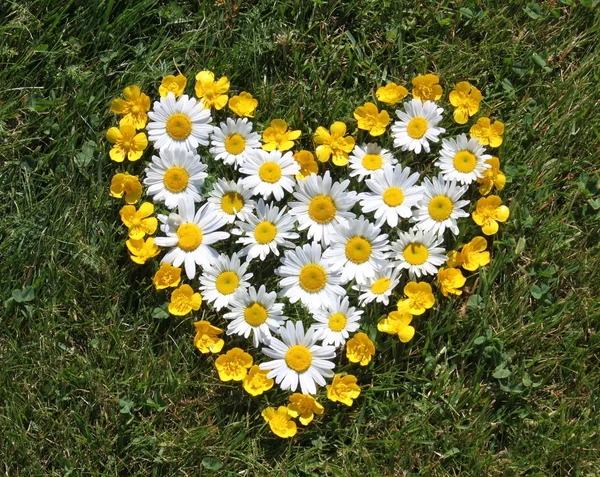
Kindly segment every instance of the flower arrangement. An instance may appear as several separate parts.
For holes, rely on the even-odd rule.
[[[143,264],[160,255],[160,263],[153,264],[155,290],[167,295],[169,314],[187,317],[202,308],[210,318],[189,322],[195,327],[194,346],[213,363],[215,373],[223,382],[234,381],[252,398],[263,399],[266,392],[274,392],[278,407],[265,406],[262,415],[274,434],[283,438],[294,437],[299,425],[306,426],[337,403],[352,407],[362,388],[352,370],[369,364],[377,351],[378,333],[396,335],[402,344],[413,339],[420,319],[441,298],[460,294],[477,269],[490,263],[489,239],[509,217],[509,210],[492,190],[502,191],[506,181],[498,158],[487,151],[502,145],[503,123],[482,116],[468,129],[446,138],[444,109],[438,104],[444,93],[436,74],[421,75],[412,80],[412,99],[406,87],[391,82],[378,88],[375,96],[380,105],[370,101],[355,108],[353,120],[318,127],[311,137],[279,118],[272,118],[260,134],[252,120],[260,103],[247,91],[231,96],[229,80],[204,70],[196,75],[195,97],[185,94],[188,79],[182,75],[165,77],[158,88],[159,99],[152,104],[136,84],[123,89],[123,98],[114,99],[110,109],[121,117],[118,125],[107,130],[110,159],[121,166],[109,184],[111,195],[126,201],[119,213],[127,232],[126,246],[134,263]],[[483,94],[474,86],[463,80],[448,95],[457,131],[478,114]],[[456,242],[461,228],[470,218],[483,232],[464,244]],[[348,124],[356,124],[355,133],[348,133]],[[311,146],[302,150],[302,138]],[[387,140],[395,150],[383,148]],[[424,175],[437,168],[437,175]]]

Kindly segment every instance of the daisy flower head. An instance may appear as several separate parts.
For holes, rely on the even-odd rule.
[[[416,222],[418,228],[440,235],[448,228],[453,234],[458,235],[459,231],[457,223],[457,218],[466,217],[470,215],[462,208],[469,204],[469,200],[459,200],[468,191],[468,186],[457,187],[456,181],[446,182],[440,173],[437,177],[429,178],[425,176],[423,187],[423,197],[413,215],[412,222]]]
[[[391,129],[392,135],[394,138],[394,147],[401,147],[402,151],[414,151],[417,155],[423,150],[428,153],[430,152],[429,141],[438,142],[440,134],[445,132],[446,129],[436,126],[442,119],[443,108],[438,108],[436,104],[430,101],[425,101],[423,104],[419,99],[414,99],[409,102],[404,103],[405,111],[395,110],[400,121],[395,121]]]
[[[385,165],[382,170],[376,171],[370,178],[366,180],[366,184],[370,191],[359,194],[361,210],[365,213],[375,212],[376,226],[382,226],[385,222],[392,227],[396,227],[399,221],[399,217],[407,219],[413,216],[412,207],[416,206],[422,198],[422,187],[415,185],[420,176],[418,172],[411,174],[410,167],[403,168],[399,163],[395,166]]]
[[[150,120],[147,126],[149,140],[154,143],[154,149],[179,149],[195,151],[199,144],[208,146],[208,137],[213,128],[209,123],[211,119],[210,110],[204,108],[203,104],[198,102],[195,98],[190,98],[185,94],[176,99],[174,94],[169,92],[167,96],[154,103],[154,109],[147,114]]]
[[[288,130],[288,126],[287,122],[281,119],[273,119],[263,133],[263,142],[262,149],[266,151],[272,151],[276,149],[283,152],[292,149],[294,146],[294,141],[301,136],[301,130]]]
[[[280,328],[281,340],[274,337],[270,339],[268,346],[263,348],[262,352],[273,360],[259,364],[260,368],[270,370],[267,378],[274,378],[277,384],[284,390],[296,391],[299,385],[303,394],[317,394],[317,385],[325,387],[325,379],[334,376],[333,370],[335,365],[332,361],[335,357],[335,348],[331,346],[321,346],[316,344],[317,340],[312,329],[305,333],[302,321],[295,322],[287,321],[286,325]]]
[[[371,177],[374,172],[382,169],[386,164],[393,165],[397,163],[397,159],[393,156],[391,152],[381,147],[374,143],[368,143],[361,146],[356,145],[349,158],[349,165],[351,170],[350,177],[354,177],[358,176],[358,180],[362,181],[367,177]]]
[[[351,181],[333,182],[328,170],[323,176],[313,175],[307,177],[305,181],[298,184],[294,196],[299,202],[290,202],[290,214],[297,217],[299,224],[297,229],[302,230],[308,229],[308,238],[323,243],[326,247],[330,242],[330,235],[338,228],[347,224],[347,220],[356,216],[350,211],[357,201],[357,194],[353,191],[345,191]]]
[[[388,234],[380,234],[380,228],[372,224],[362,216],[357,219],[349,219],[347,226],[341,226],[333,231],[330,238],[330,247],[323,252],[323,259],[327,261],[332,270],[341,271],[341,284],[346,283],[354,279],[360,284],[364,283],[370,278],[374,277],[376,270],[387,265],[387,253],[389,249]]]
[[[299,173],[300,167],[294,158],[291,152],[283,154],[278,150],[267,152],[261,149],[251,150],[239,172],[248,176],[242,180],[243,186],[251,190],[253,195],[261,195],[264,199],[268,199],[272,194],[276,200],[281,200],[284,196],[284,190],[288,192],[292,192],[295,184],[294,176]]]
[[[359,298],[359,304],[363,306],[374,301],[378,303],[382,303],[387,306],[389,302],[390,295],[399,283],[399,269],[395,268],[390,264],[386,267],[383,267],[376,271],[374,277],[367,280],[365,284],[354,285],[352,288],[360,293]]]
[[[360,325],[359,323],[363,311],[350,306],[348,296],[337,297],[332,305],[325,308],[320,308],[313,313],[316,323],[311,326],[315,333],[315,338],[322,341],[323,345],[333,345],[336,347],[343,345],[349,337],[349,334],[357,331]]]
[[[250,151],[260,147],[260,134],[251,131],[253,124],[246,118],[242,118],[235,120],[231,118],[227,118],[226,122],[221,122],[219,127],[214,127],[211,137],[211,145],[210,152],[214,155],[216,160],[221,160],[228,165],[232,165],[236,169],[243,164]]]
[[[237,228],[230,230],[235,235],[242,235],[236,242],[246,246],[239,252],[243,256],[248,256],[248,262],[258,257],[264,262],[269,252],[279,256],[278,247],[292,248],[296,245],[289,240],[296,240],[299,236],[294,230],[296,219],[288,214],[286,206],[279,208],[273,204],[265,204],[263,200],[259,199],[256,210],[256,215],[248,214],[245,221],[236,221]]]
[[[280,296],[286,296],[292,304],[300,301],[310,310],[315,310],[320,307],[333,304],[336,296],[343,296],[346,292],[340,285],[340,273],[332,270],[328,263],[323,259],[321,246],[315,241],[310,244],[305,244],[301,247],[297,246],[295,250],[287,251],[281,261],[281,266],[275,270],[275,274],[281,277],[280,284]]]
[[[207,176],[206,170],[208,166],[200,161],[200,156],[191,151],[183,150],[177,150],[161,149],[158,156],[153,156],[149,165],[145,170],[146,177],[143,182],[148,186],[147,193],[152,196],[154,202],[164,202],[166,207],[170,209],[177,207],[181,199],[190,199],[195,202],[203,201],[199,191]]]
[[[440,152],[440,158],[433,164],[441,169],[443,176],[446,181],[456,180],[459,184],[470,184],[478,179],[482,178],[486,170],[492,166],[485,161],[492,158],[490,154],[485,154],[485,149],[476,138],[467,139],[466,134],[461,134],[455,138],[445,139],[442,140],[442,148]]]
[[[227,77],[221,77],[219,80],[215,81],[215,77],[213,72],[206,70],[197,73],[196,78],[195,91],[196,95],[201,101],[205,108],[215,107],[215,109],[220,110],[227,104],[228,98],[227,92],[229,91],[230,83]]]
[[[242,289],[233,296],[228,306],[231,311],[223,315],[225,319],[232,320],[227,327],[227,335],[235,334],[248,338],[252,332],[254,347],[258,347],[260,343],[268,344],[273,332],[277,332],[287,319],[283,314],[283,304],[276,302],[277,292],[267,292],[265,286],[261,285],[258,291],[253,287]]]
[[[203,293],[204,300],[208,303],[214,303],[213,306],[217,311],[226,306],[231,302],[236,292],[247,289],[250,285],[248,281],[253,275],[252,273],[246,273],[249,263],[241,263],[239,255],[235,252],[231,257],[221,254],[213,264],[205,268],[200,277],[200,289]]]
[[[147,112],[150,108],[150,98],[146,94],[142,93],[140,87],[136,85],[131,85],[123,89],[123,95],[126,99],[117,98],[112,101],[111,106],[111,112],[124,115],[120,122],[120,125],[130,125],[137,129],[145,128],[148,116]]]
[[[167,236],[156,237],[155,242],[158,246],[172,249],[163,257],[161,263],[168,262],[177,267],[184,264],[187,277],[191,280],[196,276],[196,263],[204,268],[216,262],[219,253],[210,245],[229,237],[229,233],[218,230],[225,224],[225,220],[221,217],[214,213],[214,206],[209,203],[204,204],[197,212],[192,199],[183,199],[179,202],[178,214],[172,213],[168,216],[160,215],[158,217],[162,224],[161,229]]]
[[[231,224],[237,219],[246,220],[249,215],[254,210],[256,203],[251,199],[252,195],[250,191],[243,186],[241,178],[237,182],[224,179],[218,179],[209,195],[207,201],[211,203],[215,206],[215,212],[225,218],[227,222]]]
[[[314,135],[314,142],[318,145],[316,149],[317,158],[321,162],[327,162],[332,156],[332,162],[337,166],[345,166],[348,162],[348,155],[355,146],[355,141],[353,137],[349,136],[345,136],[346,132],[346,124],[340,121],[336,121],[331,126],[329,131],[325,128],[321,126],[318,127]]]
[[[392,248],[395,253],[395,265],[400,270],[407,269],[411,278],[419,277],[427,275],[435,275],[440,265],[444,264],[447,259],[444,248],[439,246],[443,244],[443,238],[432,232],[428,232],[414,228],[406,232],[400,232],[398,240],[392,244]]]

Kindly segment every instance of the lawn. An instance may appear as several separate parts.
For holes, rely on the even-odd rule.
[[[0,468],[6,476],[128,475],[389,476],[395,475],[600,476],[600,114],[600,11],[595,0],[498,1],[287,0],[273,1],[94,1],[5,0],[0,5],[0,358]],[[315,128],[341,120],[350,124],[355,107],[373,99],[376,88],[391,80],[407,86],[415,75],[433,72],[441,78],[446,94],[458,82],[466,79],[483,91],[482,111],[506,123],[504,143],[498,152],[509,181],[502,194],[512,215],[493,240],[492,264],[481,269],[463,296],[439,302],[416,326],[417,336],[407,345],[380,334],[376,357],[366,369],[356,369],[363,391],[352,407],[328,404],[327,413],[290,440],[273,437],[260,414],[266,400],[250,400],[237,385],[220,382],[210,358],[195,351],[190,320],[156,312],[165,300],[152,285],[153,264],[138,267],[130,261],[123,245],[126,234],[119,220],[120,202],[109,196],[108,186],[117,166],[109,160],[105,132],[117,122],[109,107],[126,85],[137,84],[154,96],[161,77],[181,71],[191,83],[196,72],[207,69],[230,78],[233,91],[251,91],[260,102],[255,121],[259,131],[273,118],[282,118],[303,131],[302,146],[312,149]],[[275,392],[266,401],[282,403]]]

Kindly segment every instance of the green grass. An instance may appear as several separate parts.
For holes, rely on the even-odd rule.
[[[600,332],[600,198],[599,191],[600,93],[600,15],[594,1],[479,2],[366,0],[214,2],[7,1],[0,4],[0,189],[0,359],[0,467],[5,475],[295,475],[305,476],[388,475],[600,475]],[[483,114],[490,112],[508,126],[499,156],[510,181],[502,194],[511,208],[511,219],[494,239],[493,262],[480,273],[469,297],[441,301],[417,325],[417,337],[406,346],[395,338],[378,336],[378,353],[369,368],[357,370],[364,391],[351,410],[330,404],[326,415],[289,442],[273,438],[259,414],[266,401],[246,399],[239,387],[220,383],[209,359],[194,351],[189,319],[153,317],[153,310],[165,300],[151,286],[152,265],[137,267],[130,262],[122,246],[124,235],[118,220],[119,203],[108,196],[108,184],[116,165],[109,160],[104,132],[116,121],[107,106],[131,82],[153,92],[160,77],[178,70],[190,77],[205,68],[229,77],[235,90],[251,90],[261,103],[255,121],[261,125],[278,116],[302,129],[305,148],[317,126],[350,119],[355,106],[373,97],[374,89],[390,78],[406,85],[414,75],[431,71],[441,76],[447,92],[456,81],[469,80],[484,92]],[[219,471],[211,471],[211,456],[223,464]],[[274,392],[267,400],[278,405],[284,399]]]

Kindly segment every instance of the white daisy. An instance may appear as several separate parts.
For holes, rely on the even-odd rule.
[[[272,252],[279,257],[279,252],[278,247],[292,248],[296,245],[288,240],[298,239],[299,235],[293,231],[296,220],[287,213],[287,207],[283,206],[281,209],[273,204],[265,204],[263,200],[259,199],[256,211],[256,216],[252,214],[248,214],[246,222],[236,221],[237,228],[232,229],[231,233],[235,235],[243,235],[236,242],[246,246],[239,253],[243,256],[247,255],[249,261],[260,256],[260,261],[264,261],[269,253]]]
[[[293,196],[300,202],[290,202],[290,214],[298,218],[298,230],[308,229],[308,239],[314,238],[316,242],[322,242],[325,246],[329,245],[331,234],[338,228],[347,224],[347,220],[356,216],[350,211],[358,199],[355,191],[345,191],[349,184],[349,179],[342,182],[333,182],[327,170],[323,176],[315,175],[308,176],[305,181],[298,183],[297,190]]]
[[[164,202],[166,207],[170,209],[177,207],[180,199],[191,199],[195,202],[201,202],[200,188],[208,175],[205,171],[208,166],[200,161],[200,156],[191,151],[183,150],[177,150],[161,149],[158,156],[153,156],[149,165],[145,170],[146,177],[143,182],[148,185],[147,194],[153,197],[153,202]]]
[[[292,192],[295,184],[294,176],[300,172],[300,166],[290,151],[282,155],[281,151],[277,150],[269,152],[259,149],[249,151],[248,155],[240,169],[240,172],[248,176],[243,179],[244,186],[252,191],[253,195],[261,195],[264,199],[268,199],[272,194],[276,200],[281,200],[284,195],[284,189],[288,192]]]
[[[332,270],[341,270],[341,284],[346,283],[354,279],[359,283],[363,283],[374,276],[376,270],[387,264],[387,253],[389,249],[388,234],[380,234],[380,228],[375,226],[362,216],[357,219],[350,219],[347,225],[339,227],[330,237],[330,247],[323,252],[323,259],[327,261]]]
[[[226,122],[220,123],[219,127],[215,127],[211,136],[211,145],[210,152],[214,155],[216,160],[222,160],[225,164],[232,165],[236,169],[243,164],[248,155],[249,151],[260,148],[260,134],[251,131],[253,124],[246,118],[242,118],[235,120],[231,118],[227,118]]]
[[[391,129],[394,140],[394,147],[401,147],[403,151],[413,151],[418,155],[422,149],[426,152],[430,152],[429,141],[438,142],[440,134],[445,132],[446,129],[436,126],[442,119],[443,108],[438,108],[434,102],[427,101],[423,104],[421,100],[413,99],[409,102],[404,103],[405,112],[400,110],[395,111],[400,121],[395,121]]]
[[[360,205],[364,213],[375,212],[376,226],[382,226],[386,221],[389,226],[394,227],[398,226],[398,217],[409,218],[413,215],[412,209],[422,198],[422,187],[415,185],[420,175],[416,172],[411,175],[409,167],[403,168],[399,163],[395,166],[384,165],[383,170],[377,171],[365,182],[371,192],[359,193]]]
[[[214,307],[217,311],[228,305],[233,298],[235,293],[241,290],[246,290],[250,284],[248,281],[253,275],[252,273],[246,273],[249,263],[241,263],[239,255],[235,253],[230,257],[223,254],[219,255],[217,260],[211,265],[206,267],[200,277],[202,295],[204,300],[208,303],[214,303]]]
[[[250,191],[243,186],[241,178],[236,182],[223,179],[218,179],[209,195],[207,201],[213,204],[216,213],[224,217],[228,223],[233,223],[236,219],[246,220],[253,210],[256,204],[254,200],[251,199],[252,195]]]
[[[295,303],[300,300],[310,310],[314,310],[322,306],[327,306],[333,303],[336,296],[343,296],[346,292],[340,285],[340,273],[332,270],[322,256],[321,246],[315,241],[302,247],[296,247],[295,250],[287,251],[281,260],[282,264],[279,268],[275,270],[275,274],[281,276],[280,285],[281,289],[280,296],[287,296],[291,303]]]
[[[148,112],[149,122],[147,126],[149,140],[154,143],[155,149],[181,149],[195,151],[200,144],[208,147],[208,137],[213,128],[210,124],[211,119],[210,110],[204,108],[203,104],[194,98],[190,98],[186,95],[181,95],[177,100],[172,92],[165,97],[161,97],[160,101],[155,102],[153,111]]]
[[[213,204],[205,203],[196,213],[194,203],[189,199],[182,199],[179,204],[178,214],[172,213],[168,216],[159,214],[158,218],[162,224],[161,229],[167,236],[154,238],[155,244],[161,247],[171,247],[170,251],[164,256],[161,262],[167,262],[178,268],[184,262],[187,276],[191,281],[196,273],[196,263],[204,268],[216,262],[218,254],[211,245],[229,237],[229,233],[217,230],[226,224],[224,219],[215,214]]]
[[[375,301],[379,303],[383,303],[386,307],[389,303],[389,298],[392,292],[399,283],[399,269],[395,268],[390,264],[388,267],[383,267],[375,273],[375,276],[367,281],[364,285],[355,285],[351,288],[361,293],[359,297],[359,303],[362,305]]]
[[[294,323],[287,321],[286,325],[280,328],[281,341],[274,337],[270,339],[268,347],[262,349],[263,354],[275,360],[266,362],[260,364],[260,369],[269,370],[267,378],[274,378],[281,389],[295,391],[299,384],[303,394],[316,394],[317,390],[316,385],[325,386],[325,378],[333,378],[335,365],[332,361],[335,357],[335,348],[331,346],[323,346],[317,345],[313,330],[307,330],[306,335],[301,321]]]
[[[349,157],[349,165],[352,170],[349,177],[354,177],[358,176],[359,181],[363,181],[366,177],[370,177],[374,172],[382,169],[384,165],[388,164],[393,165],[397,163],[397,159],[392,154],[389,150],[385,149],[374,143],[371,143],[361,146],[356,145]]]
[[[434,233],[423,231],[415,228],[405,232],[399,232],[399,239],[392,244],[392,249],[396,252],[395,257],[396,261],[394,264],[400,270],[407,269],[411,278],[437,274],[439,266],[446,262],[447,258],[445,249],[439,246],[443,243],[443,238]]]
[[[313,313],[313,317],[318,322],[310,327],[315,331],[315,339],[321,340],[324,345],[331,344],[338,347],[345,343],[350,334],[358,330],[361,317],[363,311],[349,306],[349,301],[347,295],[343,299],[337,298],[332,306],[325,308],[321,308]]]
[[[457,218],[466,217],[470,215],[461,208],[469,204],[469,200],[458,200],[468,191],[468,186],[464,186],[460,187],[456,185],[456,181],[446,182],[441,174],[431,180],[426,177],[423,184],[423,197],[413,215],[412,222],[416,222],[418,228],[438,234],[442,235],[447,228],[451,230],[456,236],[460,232],[457,223]]]
[[[227,328],[227,335],[236,334],[248,338],[251,332],[253,335],[253,343],[256,348],[261,343],[268,344],[271,337],[271,332],[277,332],[287,319],[283,314],[283,304],[279,303],[275,303],[277,296],[277,292],[271,292],[267,293],[264,285],[261,285],[258,291],[252,286],[247,291],[244,289],[237,292],[229,304],[230,312],[224,314],[224,318],[232,321]]]
[[[467,138],[466,134],[461,134],[454,139],[442,139],[442,148],[440,152],[440,158],[433,164],[442,170],[443,177],[447,181],[455,180],[462,184],[469,184],[482,177],[485,170],[492,166],[485,162],[493,157],[489,154],[485,154],[485,149],[476,138]]]

